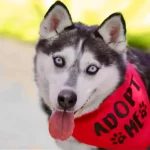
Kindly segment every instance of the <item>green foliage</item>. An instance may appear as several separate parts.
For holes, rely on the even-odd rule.
[[[128,31],[127,38],[129,45],[134,46],[139,48],[150,49],[150,10],[149,12],[150,0],[125,0],[127,1],[121,0],[91,0],[60,0],[65,3],[69,9],[71,14],[74,21],[81,21],[89,25],[95,24],[99,24],[109,15],[117,11],[122,12],[127,22],[127,29]],[[34,43],[38,37],[39,26],[42,19],[50,4],[45,5],[43,0],[4,0],[0,0],[0,14],[1,12],[0,19],[0,36],[7,36],[21,40],[29,42]],[[49,3],[52,3],[56,0],[49,0]]]
[[[142,33],[144,34],[133,35],[129,35],[127,36],[128,42],[129,45],[135,47],[142,49],[145,51],[150,51],[150,33]]]
[[[36,40],[38,36],[39,24],[40,22],[43,17],[44,11],[44,6],[42,6],[42,1],[38,0],[38,2],[34,0],[29,0],[26,2],[22,2],[18,4],[18,2],[11,2],[3,0],[1,0],[0,3],[0,9],[1,13],[0,20],[0,35],[12,37],[18,39],[25,41],[31,42],[35,42],[35,38]]]

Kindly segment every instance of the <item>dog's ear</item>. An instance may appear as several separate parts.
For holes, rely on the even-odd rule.
[[[40,33],[39,31],[40,37],[45,39],[53,36],[61,32],[67,27],[73,26],[72,25],[72,21],[71,17],[67,8],[62,2],[58,1],[54,3],[49,9],[45,15],[43,21],[41,22],[40,29]]]
[[[120,53],[122,53],[126,51],[126,28],[125,21],[121,13],[114,13],[111,15],[106,19],[104,21],[100,26],[97,31],[103,39],[108,46],[114,50]]]

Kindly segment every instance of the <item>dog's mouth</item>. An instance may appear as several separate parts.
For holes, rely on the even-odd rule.
[[[77,113],[79,109],[77,111],[73,111],[59,110],[55,110],[51,116],[49,120],[49,131],[52,137],[57,140],[63,140],[61,141],[67,140],[71,135],[72,137],[72,135],[74,128],[75,124],[74,126],[74,117],[75,113]],[[82,109],[86,104],[90,98],[96,91],[96,89],[94,90],[93,91],[90,96],[84,104],[80,109]]]
[[[87,100],[85,102],[79,109],[74,112],[75,115],[78,111],[83,109],[85,107],[83,106],[87,106],[86,105],[89,100],[97,90],[98,89],[94,89],[91,93]]]

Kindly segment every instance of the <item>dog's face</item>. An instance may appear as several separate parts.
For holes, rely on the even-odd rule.
[[[101,26],[97,26],[89,27],[85,25],[78,23],[76,24],[72,22],[71,17],[65,5],[60,2],[56,2],[49,10],[46,14],[41,24],[39,32],[40,36],[36,47],[37,51],[35,65],[35,72],[36,80],[39,90],[40,95],[44,100],[47,105],[53,110],[61,110],[74,111],[77,117],[78,116],[96,109],[103,100],[112,93],[119,84],[123,79],[125,69],[126,53],[126,38],[125,36],[126,32],[124,19],[120,13],[116,13],[111,15],[103,22]]]

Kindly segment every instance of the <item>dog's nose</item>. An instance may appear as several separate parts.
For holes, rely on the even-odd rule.
[[[73,108],[71,107],[75,106],[77,100],[77,96],[73,91],[69,90],[64,90],[60,92],[58,96],[58,103],[61,108],[66,109]]]

